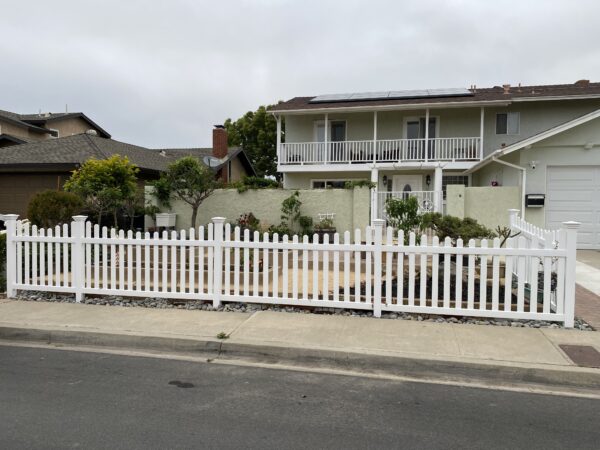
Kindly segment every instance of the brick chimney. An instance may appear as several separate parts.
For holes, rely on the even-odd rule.
[[[576,86],[583,87],[588,87],[590,83],[590,80],[584,79],[580,80],[579,80],[574,83]]]
[[[212,155],[217,158],[221,159],[225,158],[228,154],[228,137],[226,129],[223,125],[215,125],[213,132],[213,136]]]

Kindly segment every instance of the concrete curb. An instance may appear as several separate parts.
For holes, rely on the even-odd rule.
[[[258,344],[239,343],[232,341],[190,339],[175,337],[145,336],[73,330],[56,330],[9,327],[0,327],[0,340],[60,345],[78,346],[147,351],[232,361],[238,360],[269,364],[284,364],[298,367],[340,370],[447,382],[490,384],[498,386],[542,386],[546,388],[596,390],[600,389],[600,370],[571,367],[543,367],[490,362],[483,363],[468,361],[418,358],[390,355],[380,355],[310,348],[295,348]]]

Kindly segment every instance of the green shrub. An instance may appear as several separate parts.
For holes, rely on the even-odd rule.
[[[245,177],[240,181],[230,184],[229,187],[236,188],[239,193],[245,192],[250,189],[276,189],[281,187],[280,183],[275,180],[267,178],[263,178],[255,176],[251,176],[249,177]]]
[[[389,224],[395,228],[403,231],[405,243],[408,243],[410,232],[418,232],[422,227],[422,215],[419,211],[419,203],[417,198],[413,196],[410,196],[406,198],[389,198],[387,201],[385,206]]]
[[[314,226],[315,230],[328,230],[335,229],[335,227],[332,219],[328,218],[323,218]]]
[[[298,219],[298,223],[300,226],[302,235],[311,235],[313,232],[313,221],[312,217],[308,216],[300,216]]]
[[[235,226],[239,226],[243,234],[243,230],[248,229],[252,233],[255,231],[260,231],[260,222],[258,218],[256,218],[252,212],[250,212],[241,215],[236,221]]]
[[[441,240],[450,237],[454,244],[460,237],[465,243],[472,239],[477,239],[492,238],[496,236],[495,232],[480,224],[474,219],[468,217],[463,219],[454,216],[444,215],[437,213],[428,213],[423,216],[422,221],[423,228],[431,228]]]
[[[61,191],[47,190],[34,195],[28,206],[27,216],[32,224],[45,228],[49,228],[66,223],[70,223],[73,216],[80,213],[84,205],[80,197],[73,193]]]
[[[351,189],[365,187],[372,189],[377,187],[377,183],[369,181],[370,180],[353,180],[351,181],[346,181],[344,185],[345,190],[346,189]]]

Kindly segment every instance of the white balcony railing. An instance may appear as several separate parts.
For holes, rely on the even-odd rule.
[[[419,210],[421,213],[432,212],[436,212],[436,206],[438,211],[440,210],[442,203],[442,191],[395,191],[391,192],[385,191],[377,191],[377,212],[378,218],[387,219],[386,210],[386,202],[391,198],[399,198],[416,197],[419,204]]]
[[[344,164],[378,162],[417,162],[440,161],[476,161],[481,159],[480,137],[460,137],[456,138],[408,139],[379,140],[375,141],[369,140],[333,142],[281,143],[279,157],[279,164],[285,165],[304,164]]]

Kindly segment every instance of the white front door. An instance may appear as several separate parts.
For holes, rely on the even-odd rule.
[[[393,179],[393,192],[403,192],[422,191],[422,183],[423,179],[422,175],[416,175],[394,175],[392,181]]]

